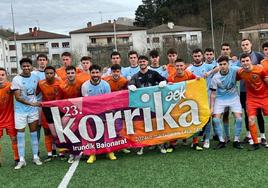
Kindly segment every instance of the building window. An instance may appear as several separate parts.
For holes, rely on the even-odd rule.
[[[123,43],[128,43],[129,41],[129,37],[123,37],[122,39]]]
[[[151,43],[150,42],[150,38],[147,38],[147,44]]]
[[[192,43],[197,43],[197,35],[191,35],[190,38]]]
[[[65,48],[69,48],[70,46],[69,42],[62,42],[62,47]]]
[[[14,45],[9,45],[9,50],[16,50],[16,46]]]
[[[10,56],[10,62],[16,62],[17,60],[16,56]]]
[[[60,60],[60,54],[52,54],[52,60]]]
[[[153,43],[159,43],[160,42],[159,37],[153,37]]]
[[[91,38],[91,42],[92,44],[96,44],[96,38]]]
[[[107,39],[107,43],[110,44],[112,43],[112,37],[108,37]]]
[[[59,48],[59,43],[51,43],[51,47],[54,48]]]

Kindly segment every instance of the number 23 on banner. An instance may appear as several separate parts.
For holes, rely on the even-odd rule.
[[[64,116],[68,116],[66,117],[71,116],[75,116],[79,114],[82,114],[81,110],[80,112],[77,106],[73,105],[71,106],[66,106],[62,108],[65,114]]]

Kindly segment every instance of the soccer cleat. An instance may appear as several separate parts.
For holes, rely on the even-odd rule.
[[[249,151],[254,151],[259,149],[260,148],[259,144],[253,144],[251,148],[250,147]]]
[[[240,142],[236,141],[234,142],[233,143],[233,147],[237,149],[243,149],[244,148],[241,144]]]
[[[71,164],[75,161],[75,157],[72,153],[71,155],[70,153],[69,158],[67,162],[70,164]]]
[[[137,153],[137,155],[143,155],[143,146],[142,149],[141,147]]]
[[[252,145],[254,144],[252,137],[249,141],[249,144]]]
[[[219,137],[217,135],[213,135],[213,140],[215,141],[219,141]]]
[[[203,148],[197,144],[193,144],[192,148],[197,151],[203,151]]]
[[[267,144],[267,142],[265,138],[261,138],[260,144],[263,146],[266,146]]]
[[[130,153],[131,151],[127,149],[122,149],[122,152],[126,154]]]
[[[42,165],[43,164],[40,159],[41,158],[35,158],[37,159],[33,159],[33,163],[37,165],[38,166]]]
[[[162,154],[166,154],[167,152],[165,147],[163,143],[162,145],[160,145],[158,146],[160,150],[160,151]]]
[[[16,165],[14,169],[16,170],[20,169],[25,166],[26,166],[26,162],[24,161],[19,161],[17,165]]]
[[[247,137],[247,136],[243,139],[243,143],[249,143],[250,139],[251,140],[253,139],[251,137]]]
[[[43,161],[45,162],[49,162],[53,160],[53,156],[47,156],[47,158]]]
[[[66,155],[65,157],[64,153],[59,153],[58,157],[59,157],[61,161],[63,161],[67,160]]]
[[[225,142],[219,142],[218,145],[213,149],[218,149],[225,148]]]
[[[230,138],[231,137],[227,136],[225,138],[225,142],[227,145],[230,141]]]
[[[96,156],[94,155],[90,155],[90,156],[87,161],[88,165],[89,164],[95,163],[93,162],[96,161]]]
[[[54,158],[58,157],[57,152],[56,150],[52,150],[52,157]]]
[[[172,153],[175,149],[175,146],[171,145],[166,149],[167,154],[168,153]]]
[[[107,154],[108,158],[111,160],[116,160],[117,159],[113,152],[111,152]]]
[[[208,142],[204,142],[203,146],[204,147],[202,148],[209,149],[210,145],[210,143]]]

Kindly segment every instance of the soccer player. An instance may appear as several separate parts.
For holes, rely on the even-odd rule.
[[[232,58],[236,56],[231,56],[231,52],[232,53],[230,45],[228,43],[224,43],[222,44],[221,45],[221,56],[227,56],[229,59],[229,66],[238,66],[239,62],[236,58],[236,60]]]
[[[268,73],[264,70],[262,66],[254,65],[252,63],[251,55],[249,54],[242,54],[240,58],[241,66],[242,64],[242,69],[240,69],[237,75],[238,79],[242,79],[245,81],[246,91],[246,108],[248,116],[249,127],[250,133],[254,143],[252,149],[253,150],[259,149],[258,137],[258,133],[255,122],[255,119],[257,115],[258,111],[256,110],[261,109],[264,115],[268,116]]]
[[[7,73],[5,69],[1,67],[0,68],[0,141],[3,135],[3,131],[6,130],[7,135],[10,137],[12,146],[13,153],[13,157],[16,165],[19,160],[17,145],[17,140],[16,138],[17,132],[15,128],[14,115],[14,98],[13,94],[10,89],[11,85],[11,83],[7,81]],[[1,154],[1,144],[0,146],[0,156]],[[1,165],[1,158],[0,160],[0,167]]]
[[[157,50],[152,50],[149,55],[150,55],[151,65],[150,63],[149,69],[153,70],[157,72],[162,76],[166,78],[168,77],[168,73],[166,69],[164,68],[162,67],[164,66],[160,66],[159,61],[160,59],[159,54]]]
[[[58,77],[60,77],[64,82],[66,79],[66,70],[65,72],[66,67],[72,65],[72,57],[71,53],[67,52],[63,52],[61,56],[62,64],[62,66],[60,68],[56,69],[56,73]],[[78,67],[77,70],[77,74],[81,73],[82,72]]]
[[[20,169],[24,166],[26,166],[25,157],[24,159],[25,153],[25,129],[27,125],[29,125],[30,131],[32,149],[33,157],[33,162],[37,165],[43,165],[38,155],[38,141],[37,134],[38,116],[39,116],[37,107],[41,105],[37,101],[36,94],[36,90],[39,79],[35,74],[31,74],[32,66],[32,60],[28,58],[22,58],[20,61],[20,66],[22,70],[22,73],[14,77],[12,83],[11,88],[14,92],[15,98],[16,99],[15,104],[15,127],[17,130],[17,139],[19,156],[20,160],[15,168],[16,169]]]
[[[244,137],[244,142],[247,143],[247,142],[252,143],[253,141],[252,142],[250,131],[248,125],[249,127],[248,117],[246,109],[246,96],[247,96],[246,92],[246,88],[244,80],[241,80],[240,83],[240,99],[242,107],[244,110],[245,119],[245,123],[247,131],[247,134],[245,138]],[[243,39],[241,42],[241,46],[243,53],[246,53],[250,54],[252,64],[254,65],[261,64],[259,63],[263,60],[263,56],[262,54],[258,52],[252,51],[252,44],[249,39]],[[257,120],[260,132],[261,140],[261,145],[266,145],[267,143],[265,135],[264,119],[263,118],[261,110],[259,108],[257,115]]]
[[[175,65],[174,65],[178,55],[177,54],[177,53],[174,49],[170,48],[167,52],[167,56],[168,60],[167,69],[168,75],[172,75],[176,73]]]
[[[176,74],[169,76],[167,80],[168,80],[169,83],[175,83],[184,81],[189,80],[195,79],[197,78],[194,74],[189,71],[185,70],[186,68],[186,66],[184,60],[180,59],[177,59],[175,62]],[[199,137],[195,136],[193,138],[193,148],[198,151],[200,151],[204,149],[198,145],[198,138]],[[168,149],[169,152],[172,152],[175,148],[175,142],[170,142],[170,147]]]
[[[166,84],[166,79],[159,74],[158,72],[151,70],[148,68],[149,60],[146,56],[141,56],[138,58],[139,68],[140,66],[140,71],[134,75],[133,76],[129,82],[129,87],[128,85],[129,90],[134,91],[138,88],[154,86],[159,85],[159,87],[164,87]],[[164,146],[165,145],[161,145],[161,153],[166,153]],[[142,155],[143,153],[143,146],[137,153],[138,155]]]
[[[217,62],[215,61],[215,57],[214,50],[211,48],[206,48],[204,51],[204,60],[205,60],[204,62],[208,64],[214,64],[212,65],[217,66]]]
[[[210,105],[211,111],[213,115],[213,123],[214,129],[218,137],[220,142],[216,147],[216,149],[225,148],[225,141],[223,137],[221,117],[225,109],[229,108],[231,112],[233,112],[235,120],[235,134],[233,146],[238,149],[243,149],[242,145],[240,144],[239,139],[242,128],[242,109],[237,89],[236,84],[236,75],[240,67],[233,66],[229,66],[229,57],[225,56],[221,56],[218,60],[219,68],[220,71],[213,76],[212,81],[210,87],[211,91],[210,100]]]
[[[78,74],[77,75],[77,79],[82,80],[80,81],[84,82],[90,79],[89,70],[89,69],[92,64],[92,58],[89,56],[84,56],[80,59],[82,70],[82,72]]]
[[[204,63],[202,60],[203,60],[203,54],[201,49],[194,49],[192,53],[193,63],[186,69],[191,72],[196,76],[199,77],[203,77],[208,78],[209,76],[210,75],[216,73],[218,70],[215,65],[211,64]],[[205,141],[203,147],[208,149],[210,146],[210,130],[211,126],[209,121],[205,128],[204,127]],[[207,80],[207,89],[209,88],[209,84],[210,84]],[[209,92],[208,93],[209,95]]]
[[[82,92],[82,96],[94,96],[109,93],[111,92],[111,89],[109,85],[106,81],[102,80],[101,79],[101,68],[99,65],[93,64],[90,68],[90,73],[91,79],[83,83],[81,90]],[[93,154],[91,155],[90,155],[87,161],[88,164],[92,164],[96,160],[96,156]],[[115,160],[117,159],[113,152],[110,152],[107,154],[110,160]]]
[[[268,73],[268,42],[266,42],[262,44],[262,50],[264,55],[264,59],[261,61],[261,65],[264,67],[265,71],[267,71]]]
[[[128,57],[130,66],[125,68],[124,68],[123,72],[121,71],[123,76],[128,80],[130,80],[133,75],[137,73],[140,69],[138,65],[138,53],[135,51],[131,51],[128,53]]]
[[[56,71],[54,67],[50,66],[48,66],[44,69],[45,73],[45,79],[38,82],[37,93],[41,92],[42,96],[42,100],[43,102],[47,101],[58,100],[62,99],[62,92],[60,86],[62,82],[62,80],[58,78],[55,78]],[[48,123],[53,123],[53,121],[52,117],[47,117],[47,120],[44,113],[45,112],[50,109],[48,108],[43,108],[42,117],[42,125],[44,129],[45,139],[45,145],[47,152],[47,159],[44,161],[46,162],[53,160],[52,151],[53,138],[50,131]],[[45,114],[49,114],[51,113],[47,113]]]
[[[119,52],[115,51],[113,52],[112,52],[110,56],[111,60],[111,64],[113,65],[115,64],[119,64],[120,66],[121,62],[121,54]],[[109,76],[111,73],[111,68],[105,67],[103,71],[103,73],[102,77]],[[122,66],[121,70],[123,73],[124,69],[123,71],[124,68]]]

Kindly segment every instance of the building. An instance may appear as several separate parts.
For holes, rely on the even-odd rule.
[[[7,38],[4,36],[0,35],[0,67],[1,67],[5,68],[8,72],[9,74],[11,71],[11,67],[12,67],[9,61],[9,57],[8,38]]]
[[[116,50],[122,53],[126,53],[130,50],[135,50],[139,53],[145,53],[147,48],[146,43],[146,30],[145,28],[126,25],[118,24],[114,22],[108,21],[109,22],[96,25],[92,25],[92,23],[88,21],[87,27],[70,32],[72,46],[72,50],[77,52],[80,56],[87,55],[92,55],[94,62],[105,62],[109,61],[109,56],[112,51]]]
[[[169,48],[178,48],[182,45],[183,45],[188,48],[191,48],[202,47],[202,30],[201,28],[197,28],[181,26],[174,25],[174,23],[170,22],[169,23],[160,25],[147,30],[147,40],[148,50],[155,49],[161,50],[162,51]]]
[[[47,55],[52,64],[57,66],[60,60],[60,55],[65,51],[71,51],[71,40],[69,36],[45,31],[35,28],[29,28],[29,32],[24,34],[16,35],[16,46],[15,45],[14,37],[10,37],[9,48],[9,55],[10,61],[12,64],[11,70],[12,68],[14,74],[18,72],[16,63],[13,64],[13,62],[17,62],[17,59],[19,60],[23,57],[29,57],[35,62],[37,56],[42,53]],[[16,47],[17,45],[17,57],[16,56]]]

